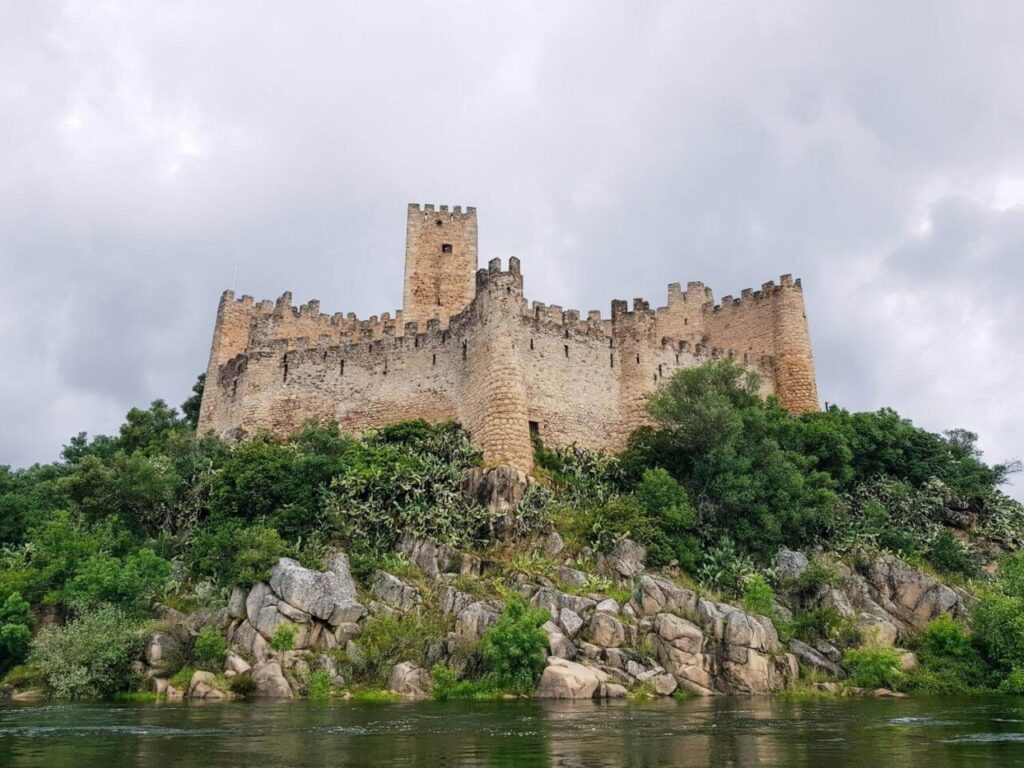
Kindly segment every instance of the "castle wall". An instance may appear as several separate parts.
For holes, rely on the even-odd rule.
[[[362,430],[412,418],[461,422],[489,464],[508,463],[527,471],[532,467],[531,424],[547,446],[581,445],[614,451],[624,448],[631,431],[647,422],[646,399],[673,372],[725,355],[763,373],[762,394],[775,394],[792,411],[818,409],[813,362],[800,282],[784,274],[779,285],[767,282],[760,291],[744,290],[738,300],[726,295],[716,307],[711,290],[700,283],[669,285],[667,306],[652,310],[645,300],[613,301],[610,319],[593,310],[583,319],[578,311],[525,301],[519,261],[513,258],[503,273],[499,259],[476,272],[476,211],[412,205],[409,210],[404,310],[360,320],[352,314],[322,314],[317,300],[294,308],[290,292],[264,303],[225,292],[219,304],[198,429],[238,439],[265,429],[281,435],[296,431],[309,419],[334,419],[346,430]]]
[[[800,280],[794,281],[790,275],[783,275],[778,286],[771,282],[765,283],[760,291],[743,290],[740,298],[723,297],[719,306],[705,306],[705,334],[715,346],[736,349],[744,362],[765,357],[773,357],[774,392],[785,407],[795,412],[819,409],[809,334]]]

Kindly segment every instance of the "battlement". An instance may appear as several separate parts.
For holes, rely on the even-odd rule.
[[[581,445],[618,451],[635,428],[647,422],[644,402],[673,372],[715,359],[731,359],[762,373],[763,394],[776,394],[793,411],[817,409],[817,395],[800,280],[787,276],[715,301],[711,289],[700,282],[668,284],[667,305],[655,308],[644,298],[612,300],[610,315],[525,299],[520,259],[492,259],[478,270],[476,208],[409,204],[403,308],[362,319],[351,312],[324,313],[317,298],[296,306],[290,291],[271,301],[225,291],[219,303],[200,417],[200,430],[238,438],[264,429],[287,434],[311,418],[336,420],[346,429],[377,427],[406,418],[462,422],[488,463],[509,463],[529,471],[533,456],[531,433],[553,446]]]

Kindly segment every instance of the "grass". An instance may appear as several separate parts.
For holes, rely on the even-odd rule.
[[[362,703],[389,703],[402,700],[402,695],[387,690],[375,688],[356,688],[349,691],[352,701]]]
[[[114,701],[119,702],[144,703],[153,703],[166,700],[166,694],[160,694],[148,691],[133,691],[131,692],[120,692],[114,695]]]

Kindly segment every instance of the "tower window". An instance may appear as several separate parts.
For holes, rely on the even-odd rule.
[[[539,428],[539,422],[530,420],[528,423],[530,436],[532,441],[536,441],[540,437]]]
[[[436,226],[440,227],[441,225],[442,227],[442,221],[441,219],[437,219],[435,222]]]
[[[452,253],[452,245],[447,243],[441,245],[441,252],[447,254]]]

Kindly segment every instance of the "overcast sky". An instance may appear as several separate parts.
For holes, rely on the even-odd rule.
[[[400,306],[406,203],[429,202],[478,206],[481,259],[521,257],[528,298],[607,313],[612,298],[641,296],[663,305],[668,282],[702,280],[721,298],[791,271],[803,279],[822,399],[860,410],[891,406],[927,429],[968,428],[977,432],[988,460],[1024,456],[1024,2],[863,2],[442,2],[22,2],[0,2],[0,465],[54,460],[71,434],[115,432],[128,408],[160,397],[178,405],[206,365],[217,299],[225,287],[266,299],[292,289],[297,304],[318,297],[324,310],[377,314]]]

